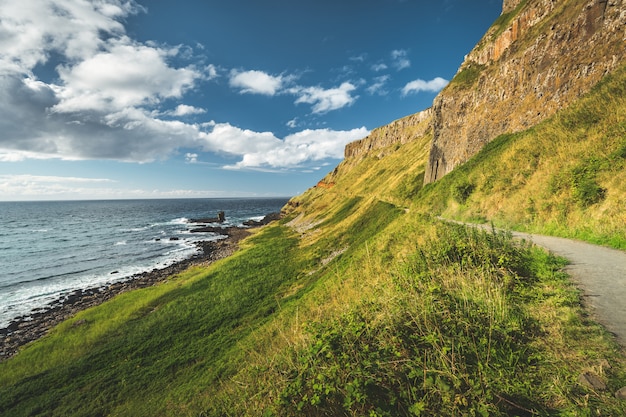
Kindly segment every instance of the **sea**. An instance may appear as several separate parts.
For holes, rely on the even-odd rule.
[[[198,227],[191,219],[216,217],[219,211],[225,211],[225,221],[221,226],[242,226],[245,220],[259,220],[269,213],[279,212],[289,198],[265,198],[245,199],[214,199],[126,200],[90,201],[0,202],[0,328],[7,327],[11,321],[46,305],[73,290],[97,287],[128,279],[136,274],[167,266],[197,254],[199,250],[193,242],[222,239],[226,236],[213,233],[191,233],[191,229]]]

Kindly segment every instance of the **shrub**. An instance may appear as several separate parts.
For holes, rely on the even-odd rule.
[[[461,204],[464,204],[470,196],[476,187],[471,183],[467,181],[463,181],[458,183],[457,183],[452,186],[452,196],[454,200]]]

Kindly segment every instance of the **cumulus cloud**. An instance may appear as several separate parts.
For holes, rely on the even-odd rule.
[[[338,87],[328,89],[318,86],[309,87],[297,85],[293,85],[297,76],[292,75],[288,76],[281,75],[274,76],[258,70],[240,71],[234,70],[231,71],[229,83],[231,87],[239,89],[240,93],[260,94],[269,96],[273,96],[279,94],[288,94],[296,96],[295,104],[299,104],[304,103],[312,105],[312,112],[315,114],[320,114],[339,109],[353,104],[359,96],[353,96],[352,93],[357,88],[354,83],[348,82],[344,82]]]
[[[324,113],[351,105],[359,98],[350,94],[356,89],[355,85],[349,82],[344,82],[339,87],[327,89],[319,87],[313,87],[299,88],[293,91],[300,96],[295,102],[297,104],[303,103],[312,104],[312,109],[313,113]]]
[[[45,63],[49,58],[51,51],[56,51],[70,60],[77,61],[94,54],[105,42],[101,35],[116,37],[124,33],[124,26],[117,20],[138,12],[143,9],[133,1],[119,0],[88,2],[81,0],[21,0],[0,2],[0,14],[3,18],[0,23],[0,70],[28,74],[38,64]]]
[[[204,109],[195,107],[190,105],[180,104],[172,111],[166,113],[173,116],[183,116],[203,114],[207,111]]]
[[[212,64],[206,66],[204,71],[205,75],[206,80],[212,80],[218,77],[219,77],[218,70],[216,66]]]
[[[366,136],[366,128],[343,131],[323,130],[298,132],[281,139],[270,132],[259,132],[217,122],[188,123],[177,118],[206,113],[204,109],[177,103],[200,82],[219,77],[219,69],[212,65],[175,65],[189,60],[189,48],[133,40],[127,35],[122,22],[130,15],[144,11],[134,0],[21,0],[0,2],[0,161],[7,162],[51,158],[67,160],[104,159],[144,163],[169,157],[182,149],[189,150],[184,156],[190,164],[201,159],[200,152],[221,153],[240,160],[233,168],[290,167],[327,158],[341,158],[345,143]],[[335,88],[293,86],[294,76],[275,76],[259,71],[234,71],[229,73],[229,84],[242,92],[267,95],[292,94],[296,103],[310,104],[314,113],[323,113],[351,105],[356,100],[354,84],[346,82]],[[26,177],[5,179],[5,183],[25,183]],[[44,77],[38,74],[43,66],[50,72]],[[31,178],[31,183],[41,184],[44,180]]]
[[[241,161],[234,165],[227,167],[232,169],[259,168],[267,167],[272,168],[292,168],[300,166],[305,162],[316,161],[321,161],[328,158],[341,159],[346,144],[364,137],[370,132],[364,127],[347,131],[336,131],[328,129],[304,130],[285,137],[280,143],[276,143],[266,142],[269,147],[262,150],[252,150],[244,153]]]
[[[186,153],[185,158],[187,163],[197,163],[198,161],[198,154],[196,153]]]
[[[59,76],[63,82],[61,86],[56,86],[57,96],[61,101],[51,109],[58,112],[73,112],[89,110],[102,111],[112,111],[132,106],[153,105],[165,98],[180,98],[186,89],[191,87],[202,75],[191,67],[183,68],[173,68],[167,62],[167,57],[177,55],[177,48],[157,48],[134,43],[125,37],[108,46],[107,50],[94,55],[73,66],[63,66],[59,68]]]
[[[448,80],[446,80],[440,77],[437,77],[429,81],[418,79],[410,82],[405,85],[402,90],[402,94],[406,96],[407,95],[413,93],[418,93],[423,91],[428,92],[437,92],[444,88],[448,84]]]
[[[281,89],[285,80],[283,76],[273,76],[261,71],[254,70],[246,71],[242,71],[232,70],[230,76],[229,86],[240,89],[241,93],[259,94],[272,96],[278,93]]]

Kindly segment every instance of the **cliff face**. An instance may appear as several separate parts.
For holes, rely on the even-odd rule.
[[[394,144],[405,144],[425,135],[431,127],[432,117],[432,110],[428,109],[423,111],[397,120],[387,125],[375,129],[365,138],[348,144],[345,149],[345,160],[358,159],[371,151],[386,148]],[[378,156],[384,156],[383,153]]]
[[[425,183],[437,180],[480,150],[484,145],[502,133],[513,132],[525,129],[552,115],[584,94],[604,76],[623,62],[626,54],[626,0],[504,0],[502,15],[473,50],[467,56],[454,79],[435,99],[432,110],[433,141],[425,177]]]

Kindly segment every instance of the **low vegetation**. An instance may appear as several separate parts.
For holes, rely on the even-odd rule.
[[[591,92],[569,108],[527,131],[502,135],[489,144],[469,162],[442,179],[441,184],[426,187],[416,198],[432,203],[427,208],[452,218],[463,219],[483,219],[492,221],[498,226],[580,239],[626,250],[626,188],[626,67],[622,67],[595,87]],[[465,199],[459,197],[458,184],[473,184],[472,194]]]
[[[314,187],[291,201],[287,217],[246,239],[238,253],[209,267],[191,269],[155,287],[124,294],[103,305],[84,311],[0,366],[0,416],[325,416],[329,415],[406,416],[557,416],[626,415],[626,404],[612,394],[626,383],[626,365],[622,351],[606,331],[589,320],[581,305],[580,294],[562,271],[565,261],[500,231],[480,231],[438,220],[435,215],[495,222],[500,225],[582,238],[626,248],[626,177],[626,70],[622,69],[568,110],[527,131],[499,137],[474,158],[439,181],[422,188],[429,136],[396,149],[345,163],[323,181],[331,187]],[[607,385],[607,390],[593,389],[579,381],[582,373],[593,373]]]

